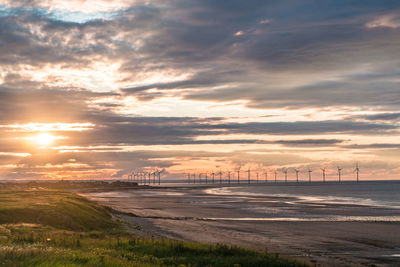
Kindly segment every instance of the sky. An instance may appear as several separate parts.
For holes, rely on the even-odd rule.
[[[295,178],[294,169],[301,169],[301,179],[306,179],[308,167],[317,179],[321,177],[321,168],[327,168],[328,179],[337,179],[337,166],[343,168],[343,179],[355,179],[354,168],[359,163],[362,179],[400,179],[400,2],[385,0],[230,0],[116,0],[0,0],[0,180],[58,179],[121,179],[134,170],[149,171],[156,168],[165,169],[164,177],[180,178],[184,172],[243,170],[278,172],[288,168],[290,180]]]

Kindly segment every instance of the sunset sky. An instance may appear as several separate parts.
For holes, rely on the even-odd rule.
[[[241,164],[244,168],[278,170],[289,168],[290,179],[294,178],[293,168],[300,168],[304,180],[308,166],[314,170],[313,176],[320,177],[320,168],[326,167],[329,179],[336,179],[336,166],[342,166],[344,179],[355,179],[354,168],[358,161],[363,179],[400,179],[400,2],[383,0],[230,0],[117,0],[0,0],[0,178],[4,180],[17,179],[99,179],[120,178],[136,169],[165,168],[171,178],[189,170],[233,170]]]

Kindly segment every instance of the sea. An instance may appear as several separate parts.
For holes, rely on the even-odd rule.
[[[372,181],[350,182],[292,182],[237,184],[227,184],[201,185],[173,184],[158,190],[147,190],[146,194],[153,194],[154,197],[159,196],[175,195],[183,202],[187,199],[191,199],[191,205],[206,207],[224,207],[236,210],[238,215],[231,218],[214,216],[209,216],[203,219],[214,220],[254,220],[277,221],[353,221],[400,222],[400,181]],[[196,197],[192,198],[194,193]]]

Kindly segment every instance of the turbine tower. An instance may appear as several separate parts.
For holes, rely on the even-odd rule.
[[[327,181],[326,180],[326,168],[321,168],[323,176],[323,182]]]
[[[157,169],[158,181],[159,186],[161,182],[161,173],[165,172],[164,171],[164,169],[160,171],[158,170]]]
[[[299,174],[300,170],[296,169],[295,168],[296,176],[296,182],[299,182]]]
[[[277,171],[275,169],[274,173],[274,177],[276,183],[277,181]]]
[[[250,166],[247,171],[248,173],[248,182],[250,185],[250,175],[251,171],[250,170]]]
[[[237,182],[239,185],[240,181],[240,171],[241,167],[239,166],[237,170]]]
[[[268,181],[268,170],[266,170],[264,171],[265,177],[265,183],[269,182]]]
[[[357,182],[359,182],[359,174],[360,170],[358,164],[359,163],[356,163],[356,167],[355,170],[357,178]]]
[[[339,182],[341,182],[341,175],[342,167],[341,169],[338,165],[337,167],[338,175]]]
[[[205,171],[205,179],[206,185],[208,182],[208,173],[209,172]]]
[[[212,182],[214,185],[215,179],[215,172],[214,171],[211,173],[212,177]]]
[[[202,172],[201,174],[200,172],[198,176],[199,180],[200,185],[202,180],[201,181]]]
[[[285,174],[285,182],[287,182],[287,176],[288,170],[286,168],[281,171]]]
[[[309,183],[310,181],[311,183],[311,175],[312,171],[309,167],[308,170]]]
[[[228,183],[230,184],[231,175],[231,171],[229,170],[227,170],[228,178]]]
[[[222,183],[222,173],[221,168],[219,172],[220,184]]]

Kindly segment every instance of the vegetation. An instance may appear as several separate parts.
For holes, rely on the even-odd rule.
[[[0,266],[183,266],[303,266],[297,262],[266,253],[222,245],[213,245],[167,240],[157,240],[141,238],[125,231],[121,222],[113,220],[110,210],[73,193],[61,191],[41,189],[30,190],[26,189],[10,191],[0,190]]]

